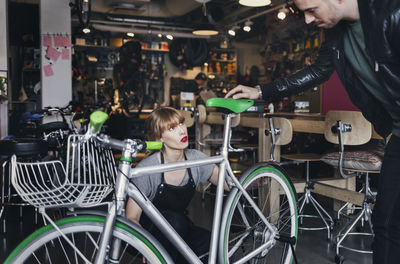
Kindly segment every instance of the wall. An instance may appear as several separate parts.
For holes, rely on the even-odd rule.
[[[7,58],[8,35],[7,32],[7,20],[8,22],[7,13],[7,0],[0,0],[0,71],[8,71]],[[7,135],[8,127],[8,101],[6,100],[2,102],[0,98],[0,139]]]
[[[348,96],[346,91],[339,78],[336,71],[327,82],[323,84],[322,99],[322,113],[325,113],[331,110],[342,110],[359,111],[358,108],[353,105]]]
[[[66,106],[72,99],[71,59],[65,60],[59,59],[53,63],[52,68],[55,75],[49,76],[45,76],[44,67],[49,64],[49,60],[45,58],[47,48],[43,46],[43,36],[48,33],[51,34],[55,34],[59,33],[71,35],[71,13],[69,5],[70,0],[40,0],[40,19],[41,41],[41,78],[42,100],[42,107],[51,106]],[[69,47],[69,57],[71,58],[70,49]]]

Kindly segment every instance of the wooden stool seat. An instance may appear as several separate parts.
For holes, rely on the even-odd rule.
[[[282,158],[295,161],[304,161],[302,162],[310,161],[308,162],[316,161],[320,161],[321,157],[321,155],[320,154],[310,153],[301,153],[297,154],[287,154],[281,155],[281,159]]]

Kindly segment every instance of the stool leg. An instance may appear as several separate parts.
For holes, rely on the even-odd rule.
[[[310,190],[311,186],[309,178],[309,161],[306,161],[306,181],[303,196],[299,199],[299,203],[301,201],[299,213],[299,221],[302,226],[303,222],[303,218],[306,217],[320,218],[324,225],[323,227],[299,227],[299,229],[308,230],[318,230],[327,229],[327,233],[328,239],[331,239],[331,230],[333,226],[333,219],[329,214],[322,206],[312,195]],[[314,215],[306,215],[302,212],[304,212],[305,204],[309,204],[310,202],[316,213],[317,211],[318,216]]]
[[[325,225],[326,226],[328,239],[332,238],[331,237],[331,233],[330,233],[332,226],[333,220],[329,214],[324,209],[315,199],[315,198],[310,195],[310,200],[315,209],[319,215],[321,219]],[[331,224],[327,224],[329,223],[325,220],[325,218],[318,208],[318,206],[321,210],[326,216]]]
[[[363,215],[364,215],[365,209],[362,209],[362,210],[357,216],[353,222],[351,224],[345,231],[343,235],[341,236],[336,245],[336,255],[339,255],[339,250],[340,246],[343,241],[347,236],[348,234],[360,220]],[[341,235],[340,233],[339,235]]]

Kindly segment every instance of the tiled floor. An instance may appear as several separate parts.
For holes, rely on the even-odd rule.
[[[334,263],[335,247],[327,238],[326,231],[307,231],[303,230],[299,232],[299,240],[296,254],[299,263],[310,263],[323,264]],[[19,218],[19,209],[14,207],[9,207],[6,211],[6,234],[0,234],[0,263],[2,263],[13,248],[25,237],[35,229],[34,212],[31,208],[24,208],[23,213],[23,217]],[[213,201],[213,197],[208,194],[203,202],[199,193],[196,195],[190,207],[189,213],[195,223],[209,229],[212,222],[212,215]],[[345,257],[345,264],[351,264],[355,263],[362,264],[367,264],[372,263],[372,259],[371,255],[351,252],[342,249],[341,252]],[[366,241],[358,238],[356,238],[349,241],[351,246],[362,246],[369,247],[370,241]],[[336,226],[334,232],[336,232],[341,226]],[[326,203],[328,201],[321,201]]]

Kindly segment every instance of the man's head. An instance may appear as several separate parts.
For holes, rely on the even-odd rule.
[[[341,20],[353,20],[358,19],[358,11],[357,0],[294,0],[294,2],[299,9],[304,12],[305,20],[306,24],[315,23],[319,27],[328,29],[333,27]]]
[[[196,83],[200,86],[204,84],[207,80],[207,78],[206,74],[205,74],[201,72],[197,74],[195,78]]]

